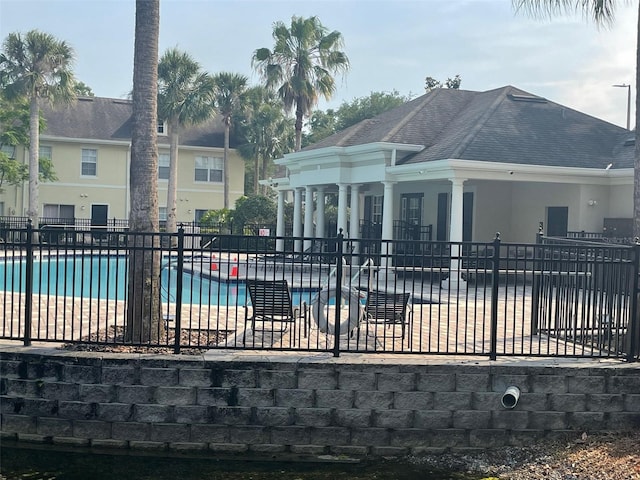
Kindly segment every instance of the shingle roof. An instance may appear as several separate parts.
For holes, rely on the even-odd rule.
[[[510,86],[484,92],[449,89],[437,89],[378,116],[361,122],[306,148],[308,150],[332,146],[349,146],[378,142],[385,142],[424,145],[425,150],[401,160],[397,164],[424,162],[445,159],[458,159],[551,166],[605,168],[620,149],[626,130],[620,127]],[[621,157],[619,164],[614,163],[614,169],[628,164],[628,159]]]
[[[122,141],[131,140],[131,130],[132,102],[128,100],[97,97],[82,97],[69,106],[63,106],[51,107],[45,104],[42,109],[48,127],[41,134],[65,138],[83,138],[97,140]],[[180,134],[180,145],[191,146],[224,147],[224,130],[220,117],[216,118],[197,126],[191,126],[183,128]],[[158,144],[169,144],[169,137],[158,135]]]

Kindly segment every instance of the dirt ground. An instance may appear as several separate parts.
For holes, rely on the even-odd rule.
[[[511,447],[487,451],[482,453],[466,455],[453,455],[447,454],[412,459],[417,463],[421,463],[486,475],[485,479],[519,480],[640,480],[640,432],[625,434],[605,434],[589,435],[585,433],[578,439],[564,442],[553,442],[541,443],[519,448]]]

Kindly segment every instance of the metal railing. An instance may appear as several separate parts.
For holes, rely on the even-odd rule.
[[[181,228],[177,234],[120,231],[108,232],[76,228],[64,230],[57,237],[44,240],[43,229],[10,229],[9,239],[0,245],[0,338],[23,341],[26,346],[36,341],[74,344],[137,345],[147,347],[168,347],[177,353],[189,349],[251,349],[341,353],[346,352],[377,353],[506,356],[589,357],[638,360],[637,296],[640,247],[539,238],[536,244],[502,243],[498,237],[489,242],[441,242],[380,240],[375,256],[367,250],[368,240],[338,238],[304,238],[219,235],[219,241],[202,248],[202,235]],[[286,280],[291,319],[257,318],[246,282]],[[285,251],[275,252],[278,243],[285,243]],[[285,297],[265,290],[280,302]]]

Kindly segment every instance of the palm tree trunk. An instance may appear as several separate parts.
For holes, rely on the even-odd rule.
[[[640,39],[640,1],[638,7],[638,23],[637,32],[636,55],[636,80],[635,85],[636,89],[635,110],[635,145],[634,168],[634,192],[633,196],[634,206],[634,237],[640,237],[640,132],[639,128],[640,124]]]
[[[298,105],[296,109],[295,135],[295,150],[296,152],[301,150],[301,141],[303,121],[303,115],[304,113],[301,105]]]
[[[254,165],[254,177],[253,182],[254,190],[254,194],[259,194],[259,188],[260,168],[260,158],[258,154],[256,152],[255,156]]]
[[[230,124],[229,119],[225,119],[224,143],[223,166],[223,176],[224,184],[223,188],[224,196],[224,208],[229,209],[229,169],[228,160],[230,128]]]
[[[33,227],[39,229],[39,108],[38,97],[34,94],[30,101],[30,137],[29,160],[29,188],[27,216],[32,222]]]
[[[159,20],[159,0],[136,0],[136,15],[133,90],[133,118],[130,174],[131,190],[130,230],[135,236],[130,242],[128,291],[126,334],[127,341],[144,343],[149,342],[154,343],[164,336],[164,324],[161,319],[159,283],[160,275],[160,260],[159,239],[157,234],[159,226],[157,192],[157,79]]]
[[[173,233],[177,232],[177,194],[178,172],[178,146],[179,142],[178,125],[177,119],[173,119],[169,122],[170,146],[170,164],[167,197],[167,213],[166,232]]]

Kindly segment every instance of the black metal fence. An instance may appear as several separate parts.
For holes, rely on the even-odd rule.
[[[46,238],[46,230],[27,228],[8,229],[7,239],[0,245],[0,338],[25,342],[52,342],[88,345],[138,345],[147,348],[166,347],[178,353],[187,349],[248,349],[343,353],[347,352],[500,356],[602,357],[638,360],[637,294],[640,247],[542,238],[532,244],[503,243],[497,238],[489,242],[378,241],[374,256],[367,248],[372,239],[310,238],[220,235],[203,249],[202,233],[187,233],[183,227],[177,234],[138,234],[124,230],[108,232],[115,239],[91,229],[70,228]]]

